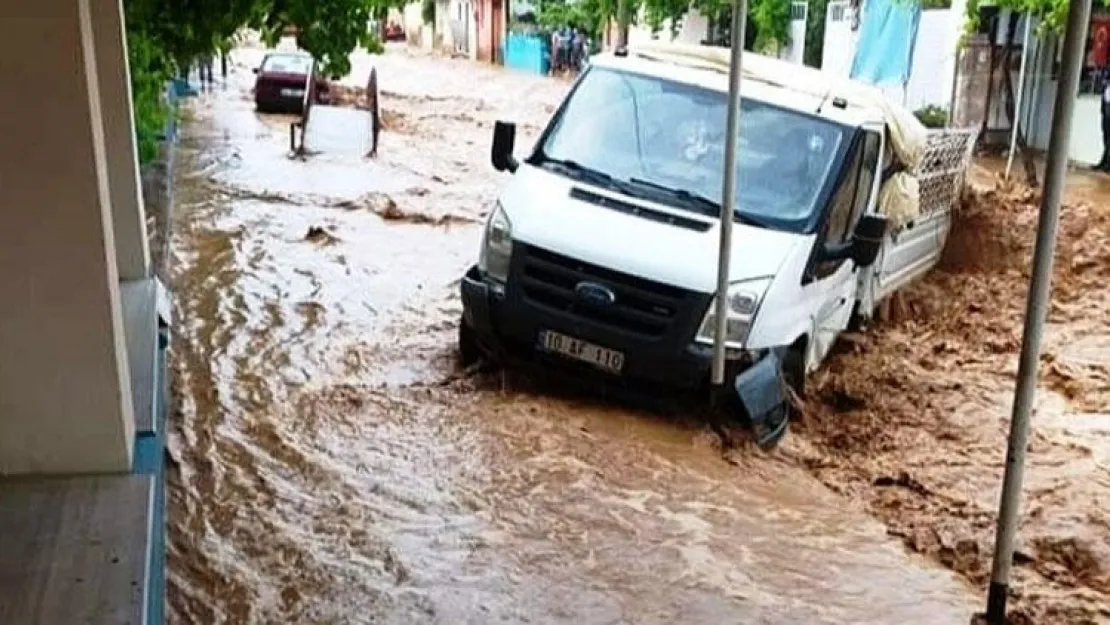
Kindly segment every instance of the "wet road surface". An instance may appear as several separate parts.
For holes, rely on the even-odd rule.
[[[476,255],[480,222],[494,198],[500,180],[488,165],[488,142],[494,118],[520,121],[526,147],[568,84],[395,51],[377,60],[386,124],[377,161],[321,153],[303,161],[288,158],[288,118],[256,116],[248,91],[252,51],[244,51],[227,88],[197,98],[185,123],[179,152],[173,246],[175,415],[171,451],[178,464],[171,478],[170,615],[177,623],[965,623],[975,598],[959,580],[904,552],[877,523],[788,462],[752,451],[724,459],[697,414],[677,420],[606,405],[517,376],[467,377],[454,364],[458,279]],[[351,83],[364,83],[368,59],[357,59]]]

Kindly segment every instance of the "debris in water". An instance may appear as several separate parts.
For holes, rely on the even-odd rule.
[[[310,226],[304,238],[308,241],[322,245],[330,245],[338,242],[339,238],[329,232],[325,228],[318,226]]]
[[[444,214],[436,216],[423,213],[408,212],[401,208],[395,200],[387,193],[367,193],[354,200],[344,200],[333,204],[333,206],[349,210],[368,210],[374,213],[386,221],[395,221],[415,224],[438,225],[447,225],[465,223],[476,223],[475,219],[457,215]]]

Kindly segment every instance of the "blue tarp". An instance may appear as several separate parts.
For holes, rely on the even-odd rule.
[[[921,4],[912,0],[865,0],[862,15],[858,42],[851,72],[851,78],[875,85],[905,85],[910,78],[914,47],[921,15]]]

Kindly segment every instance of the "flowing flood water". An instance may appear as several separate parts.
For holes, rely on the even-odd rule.
[[[569,83],[493,70],[468,62],[410,56],[398,50],[376,59],[386,121],[378,160],[320,153],[301,160],[288,158],[288,118],[256,115],[250,96],[249,50],[225,86],[191,104],[179,149],[173,247],[175,412],[173,416],[169,609],[174,623],[966,623],[976,598],[961,581],[892,543],[882,525],[790,463],[752,451],[724,458],[698,414],[666,418],[596,401],[515,376],[469,377],[455,365],[458,279],[476,256],[481,225],[501,181],[488,164],[492,121],[502,117],[520,122],[526,146],[558,102]],[[351,82],[364,83],[368,59],[357,59]]]

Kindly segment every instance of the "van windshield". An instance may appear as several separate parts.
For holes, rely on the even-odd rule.
[[[535,163],[563,169],[565,173],[635,195],[708,214],[719,214],[722,190],[726,128],[727,94],[665,79],[594,66],[584,75],[532,159]],[[843,126],[817,117],[746,98],[742,99],[737,160],[737,217],[758,225],[802,232],[809,228],[826,180],[841,159],[840,147],[846,132]]]

